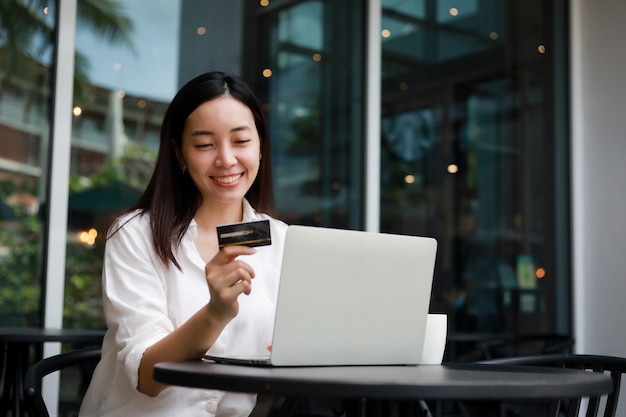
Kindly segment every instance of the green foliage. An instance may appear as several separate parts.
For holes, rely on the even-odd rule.
[[[110,160],[101,165],[94,173],[87,178],[82,176],[74,175],[70,176],[69,185],[70,193],[82,192],[92,188],[109,185],[117,182],[126,184],[138,189],[142,189],[147,185],[156,156],[156,152],[150,148],[144,145],[128,145],[124,150],[124,154],[118,160]],[[131,166],[135,168],[141,164],[147,167],[139,176],[133,169],[133,175],[129,174],[127,167]]]
[[[91,247],[68,243],[66,261],[66,275],[63,317],[64,327],[81,328],[92,328],[96,329],[105,327],[102,306],[101,273],[102,261],[104,253],[104,245],[99,241]]]
[[[41,270],[43,227],[41,220],[37,215],[28,212],[27,207],[12,205],[13,216],[0,224],[0,325],[31,326],[39,326],[41,298]],[[104,252],[104,236],[99,236],[93,245],[80,244],[72,236],[68,236],[67,242],[63,319],[65,327],[96,328],[105,328],[105,323],[102,308],[101,279],[101,271]],[[155,153],[146,147],[128,147],[123,156],[116,160],[109,161],[91,176],[86,178],[75,176],[70,177],[70,192],[78,192],[115,183],[119,183],[144,188],[148,177],[126,175],[129,166],[136,167],[139,162],[149,167],[153,164]],[[8,197],[18,195],[36,196],[35,187],[27,183],[18,183],[6,180],[0,183],[0,201],[7,201]]]
[[[105,325],[102,308],[101,267],[104,255],[104,234],[102,230],[94,245],[85,245],[68,240],[66,259],[65,301],[64,306],[64,327],[93,328],[103,328]],[[157,154],[146,146],[126,146],[124,153],[119,159],[108,161],[89,177],[71,176],[70,181],[70,192],[83,192],[93,188],[109,186],[113,184],[125,184],[138,189],[143,189],[148,181],[148,172],[143,175],[129,175],[129,167],[136,168],[140,163],[152,168]]]
[[[0,219],[0,325],[38,326],[42,294],[43,225],[37,213],[31,213],[26,206],[5,204],[9,197],[19,195],[38,196],[36,187],[26,182],[21,183],[7,180],[0,183],[0,202],[10,215]],[[34,84],[49,63],[53,44],[51,40],[54,34],[55,10],[54,3],[47,0],[0,0],[0,72],[4,73],[0,79],[0,101],[6,85],[10,85],[14,78]],[[66,325],[80,327],[103,327],[102,312],[100,306],[100,273],[102,258],[102,248],[97,244],[93,247],[85,247],[72,243],[68,243],[66,263],[67,267],[65,293],[66,300],[64,313]],[[77,25],[85,28],[111,44],[123,45],[136,52],[132,39],[133,23],[125,11],[123,0],[77,0]],[[79,191],[86,187],[118,181],[131,183],[141,180],[124,176],[118,161],[108,164],[86,182],[79,178],[71,178],[70,191]],[[92,87],[88,77],[89,61],[77,51],[75,59],[74,100],[78,104],[88,101]]]
[[[2,251],[0,258],[0,325],[27,326],[38,325],[40,292],[40,271],[41,235],[42,227],[41,222],[36,216],[29,213],[25,206],[13,206],[14,217],[9,221],[3,221],[0,230],[0,247]],[[12,193],[24,187],[5,181],[0,184],[0,199],[4,201],[8,191]]]

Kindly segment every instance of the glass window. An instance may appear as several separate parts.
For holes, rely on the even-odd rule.
[[[511,2],[494,1],[414,1],[382,0],[382,92],[381,231],[434,236],[440,242],[431,310],[449,313],[451,332],[498,333],[506,334],[569,331],[554,314],[554,305],[567,301],[557,295],[556,283],[559,275],[568,271],[555,268],[555,259],[568,251],[568,237],[558,236],[552,218],[568,214],[556,212],[554,185],[566,172],[556,172],[555,156],[567,150],[555,151],[554,126],[564,126],[567,120],[552,118],[554,102],[564,102],[565,97],[555,96],[553,82],[554,54],[551,43],[557,29],[553,25],[552,7],[537,1],[529,3],[523,13]],[[567,294],[568,288],[559,288],[558,293]]]
[[[516,2],[492,0],[382,0],[381,202],[381,231],[435,236],[440,242],[432,309],[451,314],[451,331],[523,333],[528,330],[569,331],[568,301],[568,234],[555,228],[568,216],[566,203],[555,203],[557,184],[567,184],[566,140],[555,141],[554,132],[566,132],[565,99],[554,92],[564,90],[565,64],[556,60],[564,33],[554,14],[564,0]],[[64,323],[68,327],[102,327],[100,276],[105,228],[110,215],[136,201],[152,169],[163,114],[178,86],[201,72],[219,69],[242,74],[261,98],[269,120],[277,209],[286,222],[361,229],[364,222],[365,100],[366,9],[360,0],[274,0],[270,2],[170,1],[141,0],[89,11],[90,2],[78,2],[75,87],[71,146]],[[37,11],[43,18],[33,23],[19,1],[16,7],[0,6],[0,280],[0,318],[2,324],[39,325],[49,141],[51,36],[55,19],[53,8]]]
[[[88,14],[84,9],[90,5],[79,2],[78,9],[76,47],[77,61],[73,115],[68,216],[64,321],[64,327],[101,328],[105,327],[101,302],[101,268],[107,223],[116,212],[135,203],[149,179],[158,147],[161,119],[178,86],[178,65],[180,22],[180,2],[136,1],[115,8],[111,3]],[[99,22],[109,22],[100,27]]]
[[[43,253],[44,232],[43,221],[46,212],[47,168],[47,150],[50,145],[50,118],[52,74],[51,59],[53,52],[52,36],[56,12],[53,4],[49,7],[37,7],[28,2],[1,2],[0,7],[0,326],[29,326],[36,327],[41,324]]]
[[[568,197],[567,101],[565,0],[512,2],[496,0],[381,0],[381,134],[380,223],[382,232],[434,236],[440,241],[431,310],[450,314],[450,332],[487,333],[570,332],[569,262]],[[213,69],[240,73],[259,95],[269,120],[277,211],[286,222],[356,229],[364,227],[366,96],[366,2],[355,0],[275,0],[258,2],[209,0],[138,0],[130,2],[78,2],[66,259],[64,327],[104,327],[100,281],[106,224],[115,212],[136,202],[153,168],[162,117],[177,88],[196,75]],[[41,317],[50,141],[51,85],[55,5],[38,9],[30,2],[0,2],[0,325],[41,326]]]
[[[552,133],[564,130],[567,120],[554,110],[566,101],[555,82],[566,78],[556,57],[564,54],[556,48],[564,43],[565,32],[556,13],[563,2],[530,1],[522,7],[513,2],[492,0],[445,1],[425,0],[381,0],[381,80],[381,223],[382,232],[434,236],[440,242],[431,310],[449,313],[451,331],[480,334],[570,331],[568,308],[554,307],[568,302],[568,259],[569,235],[558,230],[553,219],[569,216],[555,200],[556,184],[566,184],[565,144]],[[290,222],[362,229],[363,163],[363,120],[363,58],[358,35],[363,16],[363,3],[320,1],[270,1],[267,7],[257,6],[250,19],[258,24],[250,50],[259,51],[246,70],[265,75],[257,78],[265,97],[275,149],[274,157],[279,212]]]
[[[363,64],[364,44],[363,9],[354,2],[305,1],[301,2],[272,2],[272,7],[257,6],[253,12],[258,13],[260,32],[258,49],[251,45],[250,50],[259,50],[256,61],[249,70],[253,74],[262,74],[255,87],[265,102],[272,141],[272,158],[277,210],[282,218],[290,223],[321,225],[357,229],[362,227],[363,128],[360,122],[363,114],[364,69]]]

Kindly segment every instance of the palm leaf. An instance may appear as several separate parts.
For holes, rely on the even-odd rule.
[[[50,0],[0,0],[0,70],[5,74],[0,82],[0,94],[12,77],[27,79],[34,77],[45,56],[50,50],[51,40],[54,32],[51,21],[44,12]],[[134,53],[136,52],[132,36],[133,24],[120,0],[77,0],[77,22],[109,43],[126,46]],[[75,53],[75,98],[82,102],[90,96],[91,86],[88,77],[89,62],[82,54]]]
[[[43,12],[43,8],[38,8],[30,3],[20,1],[0,0],[0,40],[8,52],[8,59],[20,60],[24,56],[37,60],[41,58],[43,50],[52,36],[52,29],[45,20],[45,16]]]
[[[132,21],[128,16],[122,3],[114,0],[79,0],[77,8],[78,18],[79,22],[94,33],[112,44],[123,45],[129,47],[131,51],[135,52],[135,46],[132,40],[133,25]]]

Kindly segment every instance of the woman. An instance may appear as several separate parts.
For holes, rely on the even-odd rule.
[[[195,416],[202,415],[235,416],[248,415],[256,403],[253,395],[166,386],[153,380],[153,365],[158,362],[197,359],[208,351],[214,354],[232,353],[257,354],[267,352],[271,338],[286,225],[272,217],[273,199],[270,164],[270,144],[263,112],[249,88],[238,77],[213,71],[193,79],[176,94],[164,117],[156,166],[150,182],[137,204],[118,216],[108,235],[103,270],[103,298],[108,330],[104,339],[101,361],[96,369],[81,409],[81,416]],[[256,248],[233,246],[218,249],[217,225],[263,219],[270,220],[272,245]]]

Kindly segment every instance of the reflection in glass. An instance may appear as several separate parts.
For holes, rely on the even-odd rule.
[[[548,307],[555,301],[555,281],[546,276],[539,280],[535,271],[549,271],[557,250],[566,250],[567,242],[560,241],[561,249],[554,249],[555,232],[549,221],[555,206],[549,184],[556,179],[549,157],[554,142],[547,134],[558,121],[547,118],[553,97],[546,54],[536,53],[542,31],[548,24],[541,2],[532,3],[533,12],[507,17],[514,12],[512,3],[500,1],[414,1],[382,0],[382,28],[387,31],[382,37],[381,207],[381,230],[387,232],[434,236],[440,242],[431,310],[449,313],[452,331],[484,333],[554,332],[556,319]],[[508,66],[515,61],[515,70]]]
[[[393,75],[408,74],[417,70],[428,70],[428,66],[474,54],[475,55],[501,46],[505,40],[504,36],[499,37],[492,34],[504,33],[504,2],[491,0],[484,1],[470,0],[461,2],[449,0],[444,1],[422,0],[412,1],[382,0],[382,29],[389,34],[382,39],[384,56],[389,57],[383,61],[383,79]]]
[[[50,40],[54,30],[55,8],[24,1],[0,2],[0,326],[39,326],[41,322],[41,305],[42,259],[44,236],[43,220],[45,216],[47,177],[47,150],[49,146],[50,124],[51,59],[53,46]]]
[[[569,317],[557,317],[569,288],[556,288],[555,274],[563,274],[558,282],[567,284],[568,236],[554,232],[555,219],[566,218],[567,213],[557,213],[554,202],[555,175],[567,185],[567,163],[554,164],[557,155],[568,155],[567,149],[557,148],[552,134],[563,121],[555,115],[555,82],[566,76],[555,71],[554,37],[563,35],[554,27],[553,2],[517,2],[494,0],[382,0],[381,125],[381,231],[436,236],[440,242],[432,307],[451,314],[450,329],[469,332],[498,331],[523,333],[531,322],[537,330],[553,330],[556,322],[569,324]],[[75,92],[73,114],[66,268],[65,326],[102,327],[100,275],[105,224],[114,212],[133,203],[145,185],[159,140],[159,128],[165,108],[179,85],[201,71],[220,69],[242,73],[262,99],[270,122],[277,210],[286,222],[363,229],[365,154],[365,54],[364,1],[274,1],[265,8],[258,2],[225,2],[214,0],[116,2],[119,7],[99,11],[110,14],[118,36],[102,36],[101,28],[86,23],[89,3],[79,0]],[[0,319],[3,324],[40,325],[40,295],[49,139],[51,34],[55,8],[40,9],[40,21],[25,21],[24,1],[0,2]]]
[[[271,74],[259,89],[266,102],[271,105],[267,114],[273,146],[272,153],[277,211],[284,220],[293,223],[355,228],[362,228],[362,127],[359,123],[363,113],[363,31],[358,14],[364,12],[362,7],[353,7],[355,2],[306,1],[282,8],[262,19],[263,49],[260,61],[268,60]]]
[[[80,19],[81,3],[78,10],[76,50],[84,59],[76,62],[82,84],[74,99],[68,214],[64,323],[64,327],[101,328],[105,326],[101,304],[101,270],[107,223],[115,213],[135,203],[146,185],[152,169],[159,142],[160,123],[176,83],[175,76],[178,63],[169,57],[175,56],[177,46],[178,2],[160,3],[146,1],[129,3],[122,7],[114,7],[110,4],[98,10],[110,25],[106,28],[94,28],[91,22]],[[102,38],[102,30],[110,36]]]

